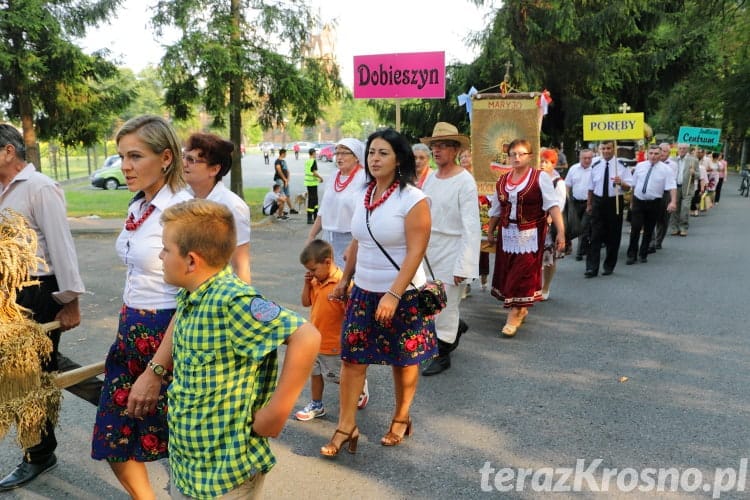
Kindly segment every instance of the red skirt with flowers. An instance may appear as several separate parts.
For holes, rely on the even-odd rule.
[[[117,336],[107,356],[105,366],[105,378],[95,422],[92,443],[92,458],[112,462],[123,462],[131,459],[142,462],[157,460],[168,456],[167,447],[168,440],[166,391],[171,377],[165,377],[156,408],[143,419],[130,418],[126,413],[128,396],[132,385],[140,374],[147,368],[147,364],[159,346],[175,309],[161,310],[143,310],[123,306],[120,312]]]
[[[421,315],[417,308],[418,298],[416,290],[407,291],[403,294],[393,318],[388,324],[381,324],[374,319],[376,309],[384,293],[370,292],[354,286],[347,306],[346,316],[342,329],[342,341],[341,358],[345,361],[357,364],[379,364],[397,366],[405,366],[414,365],[430,359],[437,355],[437,343],[433,318]]]

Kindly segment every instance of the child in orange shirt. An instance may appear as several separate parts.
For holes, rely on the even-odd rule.
[[[320,350],[313,367],[311,378],[311,391],[312,401],[294,415],[302,422],[326,415],[322,400],[325,380],[338,384],[341,370],[341,330],[346,308],[345,303],[330,296],[342,277],[343,271],[333,262],[333,247],[327,242],[317,239],[309,243],[301,252],[300,261],[307,270],[304,276],[304,284],[301,295],[302,306],[311,307],[310,321],[321,333]],[[358,408],[363,410],[370,398],[366,380],[364,388],[359,400]]]

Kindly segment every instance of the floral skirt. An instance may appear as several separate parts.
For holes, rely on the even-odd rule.
[[[357,364],[380,364],[396,366],[408,366],[418,364],[437,356],[437,343],[433,318],[421,315],[417,309],[418,297],[416,290],[408,290],[403,294],[393,318],[388,324],[381,324],[374,319],[376,309],[384,293],[370,292],[354,286],[348,303],[346,315],[342,330],[342,343],[341,358],[345,361]]]
[[[123,462],[131,459],[142,462],[157,460],[168,456],[167,447],[168,440],[166,391],[171,377],[165,377],[156,408],[144,418],[138,419],[127,416],[126,412],[128,396],[132,385],[140,374],[147,368],[147,364],[159,346],[175,309],[157,310],[134,309],[123,305],[120,312],[117,336],[107,356],[105,366],[105,378],[94,426],[91,457],[95,459],[113,462]]]

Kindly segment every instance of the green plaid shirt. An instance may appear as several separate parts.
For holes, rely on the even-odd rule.
[[[239,280],[228,267],[208,280],[192,293],[183,290],[178,294],[173,341],[174,379],[169,388],[169,446],[170,464],[176,485],[183,494],[197,498],[212,498],[220,496],[235,488],[255,473],[269,471],[276,462],[267,439],[250,434],[254,412],[267,403],[276,385],[277,375],[277,349],[305,320],[297,314],[264,298],[252,287]]]

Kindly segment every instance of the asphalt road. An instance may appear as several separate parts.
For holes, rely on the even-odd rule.
[[[282,435],[272,443],[279,462],[265,482],[266,498],[311,498],[447,499],[483,497],[538,498],[555,485],[564,488],[555,498],[608,496],[633,498],[654,497],[657,473],[648,468],[674,468],[679,480],[669,498],[710,497],[715,479],[731,489],[720,498],[745,498],[744,483],[750,446],[750,342],[747,337],[748,269],[745,261],[750,243],[748,220],[750,201],[737,195],[738,178],[735,174],[726,184],[721,204],[704,217],[692,218],[689,237],[667,237],[663,248],[645,264],[624,266],[625,242],[614,275],[585,280],[583,263],[567,258],[560,261],[549,301],[535,305],[515,339],[502,339],[497,335],[507,316],[499,303],[475,286],[473,295],[462,303],[462,314],[471,327],[452,357],[452,369],[440,375],[421,379],[412,415],[416,432],[397,448],[384,448],[378,443],[388,426],[393,405],[391,373],[384,367],[372,367],[368,373],[372,401],[359,415],[361,438],[356,456],[343,452],[334,460],[319,458],[318,450],[336,430],[337,387],[325,387],[326,417],[303,423],[290,418]],[[71,498],[92,499],[127,498],[106,465],[88,458],[95,408],[65,392],[58,439],[59,466],[26,487],[0,496],[9,499]],[[83,326],[64,335],[62,351],[83,364],[102,360],[114,335],[125,269],[114,256],[112,234],[80,234],[75,235],[83,276],[89,290],[83,301]],[[291,221],[254,226],[252,240],[254,284],[270,297],[298,311],[303,271],[297,257],[308,230],[302,213]],[[9,436],[0,445],[0,473],[9,472],[21,455]],[[166,498],[167,472],[164,462],[148,465],[159,498]],[[605,493],[595,493],[604,487],[606,468],[615,469]],[[582,471],[565,478],[565,467]],[[308,402],[307,390],[298,405]],[[583,494],[563,490],[578,487]]]

